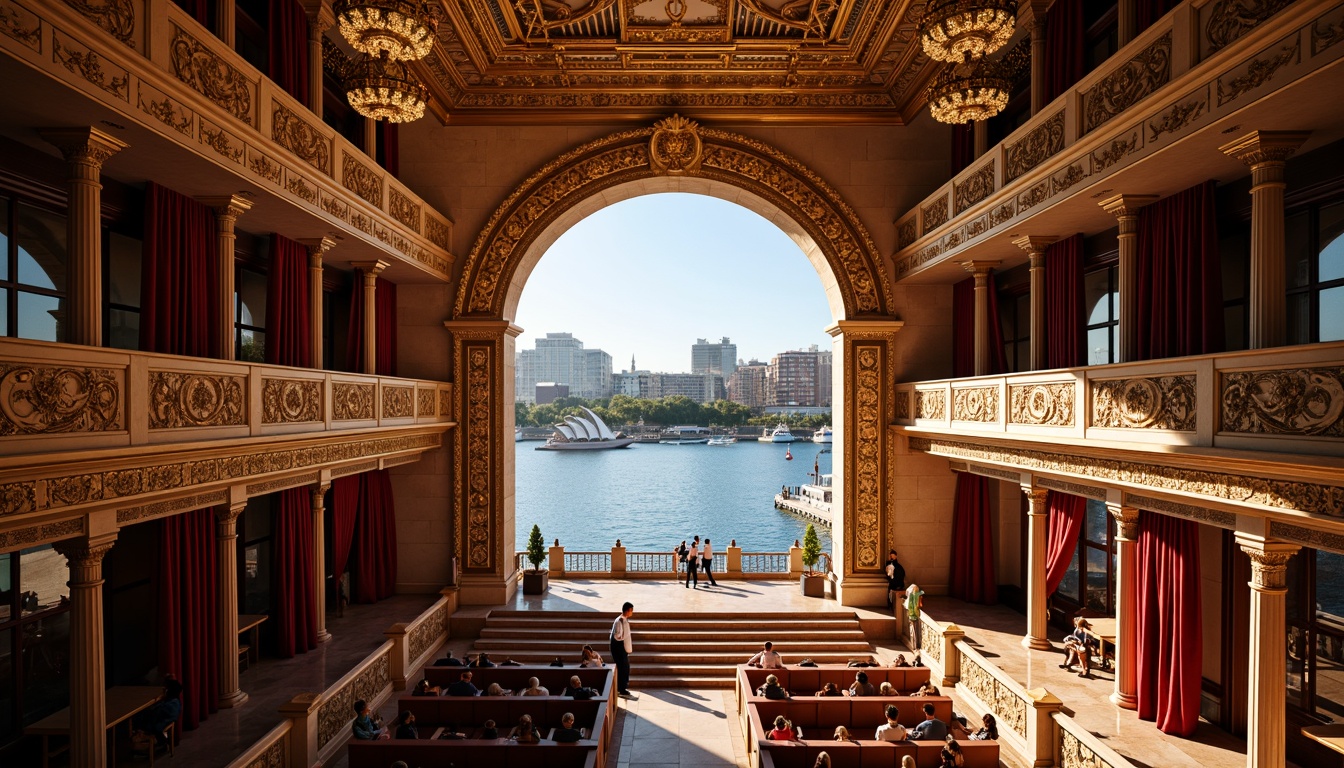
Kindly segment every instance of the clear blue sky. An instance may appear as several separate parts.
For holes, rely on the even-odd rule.
[[[699,337],[714,341],[725,335],[737,345],[739,358],[767,360],[777,352],[816,345],[829,350],[831,339],[823,330],[833,322],[817,272],[794,242],[767,220],[738,205],[707,196],[671,193],[638,197],[612,205],[579,222],[553,244],[527,280],[515,320],[525,331],[516,344],[518,350],[534,348],[534,339],[548,332],[571,332],[589,348],[600,348],[612,355],[615,372],[628,369],[632,352],[640,369],[658,372],[681,372],[690,370],[691,346]]]

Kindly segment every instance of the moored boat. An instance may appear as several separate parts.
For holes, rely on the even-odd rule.
[[[813,434],[812,438],[812,442],[820,444],[829,444],[833,442],[833,432],[830,426],[827,425],[822,427]]]
[[[684,445],[708,443],[713,434],[707,427],[691,426],[670,426],[660,432],[658,443],[663,444]]]
[[[555,424],[555,432],[542,446],[538,446],[535,450],[601,450],[627,447],[636,440],[632,437],[613,433],[601,418],[588,408],[581,408],[588,417],[566,416],[563,424]]]
[[[795,441],[795,437],[792,434],[787,424],[781,422],[780,424],[768,433],[758,438],[758,442],[777,443],[791,443]]]
[[[737,443],[737,438],[730,435],[719,435],[709,439],[706,444],[710,446],[716,446],[720,447],[733,445]]]

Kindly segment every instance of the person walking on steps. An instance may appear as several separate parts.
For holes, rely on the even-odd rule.
[[[683,586],[694,588],[698,588],[699,553],[699,536],[696,536],[691,543],[687,552],[687,561],[686,580]]]
[[[718,586],[712,572],[712,563],[713,555],[710,538],[706,536],[701,554],[701,561],[703,571],[709,581],[709,586]]]
[[[896,551],[893,547],[889,552],[889,556],[885,566],[885,573],[888,581],[887,602],[888,607],[892,607],[896,600],[903,600],[906,581],[906,575],[905,570],[898,560]]]
[[[622,607],[622,612],[613,622],[610,637],[610,649],[617,668],[617,685],[619,696],[630,696],[629,685],[630,670],[629,655],[633,650],[630,624],[629,620],[633,613],[634,607],[632,603],[626,601]]]

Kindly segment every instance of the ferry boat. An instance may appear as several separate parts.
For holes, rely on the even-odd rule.
[[[719,435],[710,438],[706,444],[710,446],[716,446],[720,447],[733,445],[737,443],[736,437],[729,435]]]
[[[708,443],[713,434],[707,427],[691,426],[670,426],[660,432],[658,442],[662,444],[684,445]]]
[[[515,442],[519,442],[523,440],[523,436],[524,432],[522,427],[515,427]]]
[[[587,417],[573,416],[566,416],[563,424],[556,424],[554,433],[543,446],[538,446],[536,450],[568,451],[583,450],[598,450],[626,448],[636,440],[632,437],[613,433],[600,417],[587,407],[581,407]]]
[[[795,514],[828,527],[832,527],[832,511],[833,491],[832,474],[821,474],[817,465],[814,461],[814,472],[809,475],[812,479],[811,483],[799,486],[785,487],[774,497],[774,508]]]
[[[822,427],[813,434],[812,438],[812,442],[820,444],[831,444],[833,441],[833,432],[830,426],[827,425]]]
[[[758,438],[758,442],[775,443],[791,443],[795,441],[795,437],[791,433],[788,425],[782,422],[769,433]]]

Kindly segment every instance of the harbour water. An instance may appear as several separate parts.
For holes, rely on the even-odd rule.
[[[568,551],[606,551],[620,538],[629,551],[669,551],[684,539],[709,536],[720,554],[733,538],[747,552],[781,552],[803,537],[807,523],[799,517],[773,508],[773,498],[783,485],[807,484],[816,459],[823,474],[830,472],[832,455],[817,453],[828,446],[799,442],[790,446],[744,441],[732,446],[638,444],[625,449],[581,452],[536,451],[537,442],[516,443],[516,548],[523,552],[533,524],[538,524],[548,545],[558,538]],[[831,552],[830,530],[818,525],[823,551]],[[786,447],[792,447],[793,461],[785,461]]]

